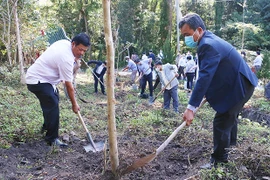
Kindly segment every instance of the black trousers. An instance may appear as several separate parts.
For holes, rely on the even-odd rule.
[[[195,77],[195,73],[186,73],[187,81],[187,89],[188,89],[192,90],[194,77]]]
[[[58,132],[59,128],[59,93],[57,89],[55,91],[51,84],[47,83],[41,83],[33,85],[28,84],[27,86],[29,91],[30,91],[35,94],[38,99],[39,99],[40,105],[42,109],[44,120],[43,128],[48,131],[46,133],[45,140],[48,142],[53,142],[59,136]]]
[[[93,73],[95,83],[94,81],[94,87],[96,94],[98,91],[98,83],[100,83],[101,91],[104,95],[105,91],[104,82],[103,75],[102,75],[95,73],[94,75]],[[100,79],[101,82],[99,82]],[[99,77],[99,81],[98,79]]]
[[[245,103],[249,100],[252,95],[254,91],[254,86],[251,85],[250,82],[243,77],[244,84],[245,86],[246,96],[239,102],[226,112],[224,113],[216,113],[214,118],[213,125],[213,135],[214,147],[213,152],[211,156],[211,162],[227,162],[228,160],[228,152],[227,148],[228,148],[232,145],[236,145],[237,136],[237,132],[238,116]]]
[[[153,82],[152,71],[151,73],[147,75],[143,75],[142,79],[141,80],[141,94],[144,94],[146,86],[147,81],[148,82],[150,94],[150,96],[153,96]]]
[[[180,66],[178,69],[178,73],[179,75],[177,79],[181,79],[181,75],[182,76],[184,80],[186,76],[184,71],[185,67],[184,66]]]

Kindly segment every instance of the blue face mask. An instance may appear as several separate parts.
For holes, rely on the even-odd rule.
[[[197,30],[198,29],[196,29],[192,36],[185,36],[185,43],[188,47],[195,48],[197,46],[198,42],[195,42],[193,37],[194,35]]]

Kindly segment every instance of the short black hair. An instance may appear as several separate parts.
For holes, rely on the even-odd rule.
[[[89,36],[85,33],[79,33],[79,34],[75,36],[72,40],[73,43],[74,41],[76,46],[77,45],[81,44],[88,47],[91,45]]]
[[[139,63],[140,61],[140,59],[138,58],[134,60],[135,63]]]
[[[180,30],[185,24],[188,24],[192,30],[193,28],[194,32],[198,27],[200,27],[204,30],[206,30],[206,28],[204,22],[198,14],[194,13],[190,13],[186,15],[180,20],[179,25]]]
[[[156,62],[155,65],[162,65],[163,64],[161,60],[160,60]]]
[[[256,55],[260,55],[260,51],[255,52],[258,54]]]

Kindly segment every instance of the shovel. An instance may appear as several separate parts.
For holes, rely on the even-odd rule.
[[[122,175],[126,174],[138,168],[143,166],[152,161],[161,153],[170,142],[177,134],[178,132],[186,126],[186,121],[184,121],[178,128],[174,130],[174,131],[166,140],[166,141],[161,144],[159,148],[155,150],[155,152],[149,155],[139,159],[135,161],[132,165],[128,167],[123,171],[122,170]],[[206,98],[204,98],[200,104],[200,106],[193,112],[196,113],[198,109],[206,103]]]
[[[78,110],[78,114],[77,112],[80,121],[82,124],[87,134],[87,138],[90,143],[89,145],[85,146],[84,147],[85,151],[87,152],[91,151],[95,152],[102,151],[104,149],[104,145],[105,143],[101,141],[101,142],[94,143],[93,139],[92,139],[91,135],[86,126],[79,111]]]
[[[138,90],[138,86],[136,84],[142,77],[144,75],[140,75],[137,80],[136,80],[132,86],[133,90]]]
[[[149,101],[149,105],[153,105],[153,104],[157,98],[166,88],[176,77],[175,75],[164,87],[156,96],[150,103]]]

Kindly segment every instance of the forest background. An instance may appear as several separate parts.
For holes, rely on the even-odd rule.
[[[20,178],[25,174],[33,176],[39,170],[48,173],[44,174],[39,172],[38,176],[52,176],[60,174],[53,171],[55,166],[50,164],[50,159],[62,154],[52,154],[48,161],[46,153],[40,154],[40,149],[29,148],[28,139],[38,139],[39,125],[42,119],[39,105],[26,89],[19,81],[23,82],[25,71],[56,37],[51,36],[55,33],[64,38],[71,38],[82,31],[90,35],[92,46],[83,58],[86,60],[91,59],[106,60],[106,52],[105,36],[103,24],[102,2],[98,0],[78,0],[74,1],[64,0],[0,0],[0,77],[1,83],[0,96],[2,100],[0,104],[0,146],[0,158],[7,163],[0,163],[0,173],[9,176],[12,172],[16,172]],[[182,53],[190,52],[195,53],[195,49],[190,49],[185,46],[181,36],[178,45],[177,20],[177,9],[180,17],[190,12],[198,13],[204,20],[208,29],[232,44],[239,51],[245,51],[247,55],[247,62],[251,65],[256,55],[256,51],[261,51],[263,56],[263,65],[258,77],[265,82],[269,82],[270,76],[270,24],[270,0],[181,0],[177,1],[169,0],[116,0],[111,2],[112,27],[115,52],[115,66],[120,68],[125,65],[124,56],[135,53],[139,55],[152,49],[156,55],[162,49],[165,57],[164,62],[174,63],[178,50]],[[127,150],[121,152],[121,163],[126,163],[125,159],[135,159],[139,153],[138,145],[130,143],[131,134],[140,130],[138,134],[150,138],[143,141],[148,146],[140,146],[143,153],[153,147],[163,141],[155,136],[168,136],[178,123],[178,119],[174,117],[167,118],[168,115],[158,108],[154,110],[144,105],[141,99],[137,99],[136,92],[117,91],[117,100],[124,100],[118,105],[117,124],[117,131],[124,132],[119,141],[121,147]],[[228,173],[213,172],[218,175],[233,176],[237,179],[248,179],[239,177],[269,177],[269,126],[264,127],[260,132],[258,126],[251,125],[242,130],[240,139],[244,150],[235,155],[238,159],[241,169],[237,166],[233,167],[239,175]],[[91,103],[80,104],[87,110],[83,115],[90,122],[91,132],[100,139],[107,137],[106,130],[106,113],[104,113],[103,104],[94,107]],[[77,142],[72,145],[73,151],[64,157],[73,158],[77,162],[79,157],[83,157],[81,162],[75,163],[69,163],[69,175],[80,176],[77,172],[81,168],[89,173],[102,161],[101,157],[95,161],[97,156],[90,156],[82,152],[75,157],[72,153],[81,152]],[[79,126],[76,122],[74,114],[70,114],[67,101],[62,101],[62,125],[61,134],[72,131],[78,132]],[[165,178],[179,175],[179,167],[175,167],[173,171],[168,173],[156,169],[156,163],[166,164],[160,169],[169,169],[175,160],[169,161],[165,153],[149,167],[149,172],[159,172],[158,177],[164,176]],[[263,98],[263,94],[259,88],[259,93],[256,92],[252,101],[248,106],[256,113],[263,112],[263,116],[269,116],[269,102]],[[90,74],[86,72],[80,75],[85,79],[79,79],[78,87],[84,96],[97,104],[102,97],[93,95],[89,80]],[[29,164],[24,162],[25,166],[25,173],[17,163],[21,160],[11,159],[14,155],[12,145],[20,144],[17,157],[28,157],[34,154],[33,159],[38,159],[42,165],[29,171]],[[184,138],[177,138],[184,141],[180,143],[183,147],[167,148],[171,155],[181,152],[189,155],[178,158],[177,162],[185,162],[189,157],[190,148],[185,149],[188,142],[197,147],[198,141],[188,141]],[[193,162],[194,166],[201,162],[201,154],[209,151],[211,145],[209,132],[200,153],[192,151],[194,158]],[[194,125],[194,131],[190,131],[192,137],[197,136],[196,140],[201,139],[201,135],[209,131],[200,131],[198,126]],[[154,174],[139,171],[131,174],[126,178],[146,176],[152,177]],[[205,113],[200,119],[209,119],[214,112],[207,110],[211,107],[205,106],[201,113]],[[184,108],[188,100],[183,91],[180,95]],[[98,177],[104,169],[100,168],[95,172]],[[243,120],[241,125],[249,125],[249,121]],[[90,169],[83,162],[92,162]],[[180,176],[186,173],[187,177],[193,173],[180,172]],[[210,122],[206,122],[204,128],[210,127]],[[217,178],[207,171],[205,175],[213,177]],[[240,155],[246,155],[241,162],[239,159]],[[29,149],[35,149],[36,153],[29,153]],[[243,170],[242,164],[251,171]],[[139,109],[144,109],[141,117]],[[180,167],[188,167],[182,163]],[[41,147],[38,140],[37,147]],[[258,116],[250,119],[259,119]],[[134,135],[134,140],[139,138]],[[174,155],[169,157],[174,160]],[[190,146],[192,150],[198,150]],[[97,120],[93,123],[92,118]],[[178,1],[179,6],[175,7]],[[21,152],[26,152],[22,156]]]
[[[117,0],[111,2],[112,25],[115,51],[115,61],[117,66],[125,63],[122,57],[135,53],[139,55],[152,49],[156,55],[162,49],[165,57],[164,61],[173,63],[178,51],[185,53],[188,51],[195,53],[195,49],[188,49],[183,42],[183,37],[180,37],[180,42],[177,46],[177,10],[180,17],[190,12],[198,13],[204,20],[208,29],[229,42],[240,51],[245,51],[249,62],[255,58],[255,51],[260,50],[264,56],[264,65],[268,69],[262,71],[259,77],[269,78],[269,74],[270,24],[270,4],[268,0],[182,0],[178,1],[168,0]],[[24,63],[21,63],[21,70],[25,66],[29,66],[36,58],[49,45],[48,41],[49,35],[63,27],[67,37],[71,38],[78,33],[85,32],[91,36],[91,40],[92,46],[84,58],[89,59],[94,59],[105,60],[106,56],[106,47],[104,39],[102,8],[102,2],[98,0],[80,0],[76,1],[58,0],[1,0],[0,23],[0,30],[1,34],[0,45],[0,64],[5,64],[5,66],[18,66],[20,59],[19,57],[21,48]],[[18,49],[18,37],[20,37],[22,47]],[[16,33],[19,29],[19,35]],[[175,6],[179,4],[178,8]]]

